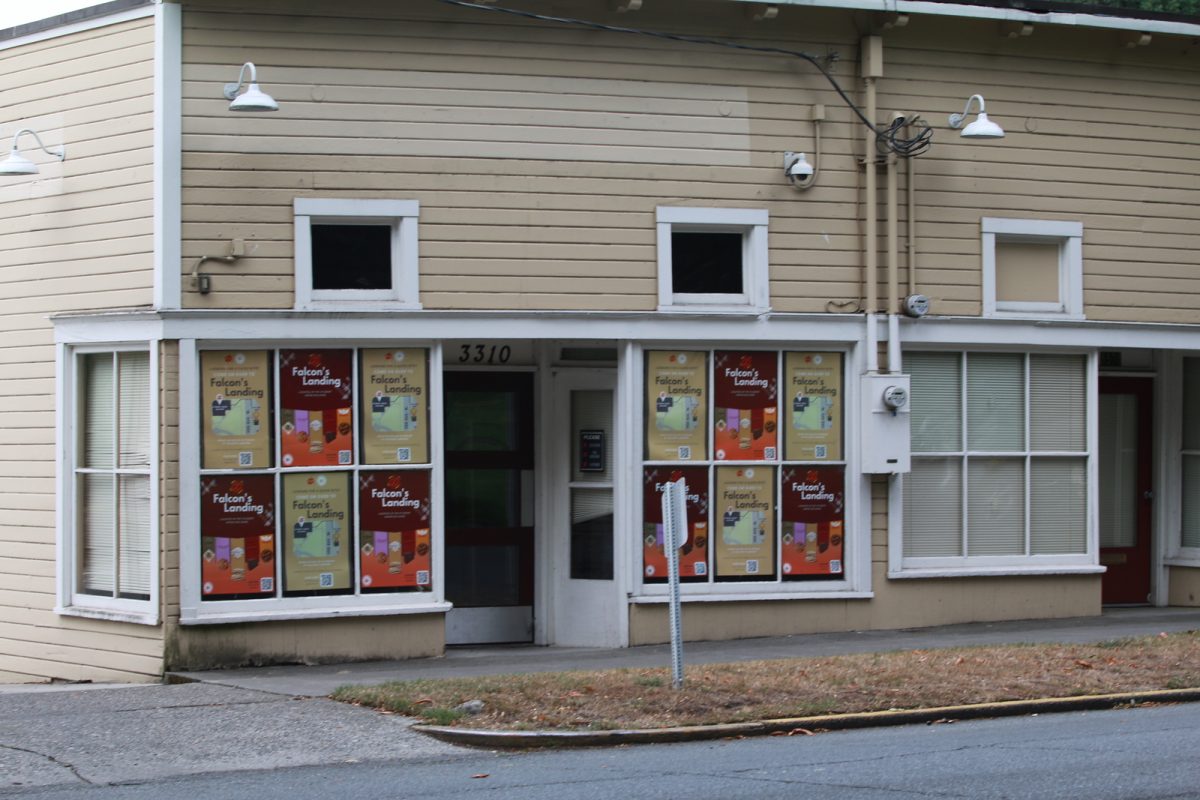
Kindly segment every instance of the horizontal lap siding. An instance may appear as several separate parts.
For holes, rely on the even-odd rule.
[[[1115,32],[1073,30],[1037,25],[1029,38],[1005,39],[992,23],[952,23],[916,18],[911,26],[887,38],[887,76],[881,83],[880,110],[920,111],[936,128],[934,150],[916,161],[919,288],[932,296],[935,313],[979,314],[981,291],[979,218],[986,216],[1079,221],[1083,223],[1084,309],[1088,319],[1148,322],[1200,323],[1200,138],[1200,64],[1184,39],[1155,34],[1149,46],[1131,49],[1120,46]],[[983,93],[991,119],[1005,127],[1005,139],[973,142],[946,128],[946,115],[959,111],[972,93]]]
[[[655,208],[661,204],[771,209],[775,307],[793,311],[823,311],[827,300],[856,298],[860,277],[855,248],[856,182],[849,138],[858,135],[825,79],[795,58],[725,50],[531,23],[494,14],[442,7],[353,3],[340,15],[307,16],[313,5],[269,3],[254,15],[221,13],[221,3],[206,3],[184,14],[184,275],[199,256],[224,254],[230,238],[246,238],[249,256],[232,268],[210,262],[214,292],[201,297],[184,281],[190,307],[291,307],[293,300],[292,199],[297,196],[394,197],[421,201],[421,300],[425,308],[653,310],[657,303]],[[708,23],[689,22],[690,30],[824,52],[827,41],[848,56],[856,40],[850,21],[837,13],[812,14],[802,43],[780,41],[779,29],[747,22],[740,7],[705,5]],[[819,202],[806,205],[780,178],[782,152],[811,142],[808,103],[829,103],[831,119],[822,132],[831,144]],[[238,62],[253,57],[261,83],[282,105],[279,114],[231,116],[213,87],[230,78]],[[671,3],[611,21],[675,28],[689,4]],[[852,59],[834,65],[843,83],[854,84]],[[604,14],[602,7],[579,5],[579,13]],[[266,13],[287,8],[297,16],[286,18]]]
[[[6,379],[0,383],[0,433],[9,445],[0,456],[0,589],[0,675],[4,680],[91,679],[124,681],[161,673],[162,639],[160,629],[64,617],[55,614],[54,337],[48,316],[60,312],[149,305],[152,295],[153,21],[145,18],[0,51],[0,131],[6,143],[18,127],[35,128],[52,149],[66,144],[67,159],[60,163],[38,151],[32,137],[21,138],[22,151],[42,169],[38,176],[0,178],[0,360]]]
[[[861,294],[861,126],[814,68],[799,59],[572,28],[465,9],[358,2],[319,12],[310,4],[267,2],[254,14],[232,14],[221,0],[192,4],[185,15],[184,124],[184,274],[200,255],[222,255],[231,238],[246,238],[249,256],[233,267],[210,263],[215,291],[202,298],[184,281],[192,307],[290,307],[293,302],[292,199],[297,196],[407,197],[421,201],[421,298],[426,308],[539,308],[652,310],[656,304],[654,209],[659,205],[765,208],[770,212],[771,303],[779,311],[821,312]],[[879,82],[879,120],[897,111],[920,112],[935,127],[934,148],[915,160],[917,288],[932,297],[934,314],[981,313],[981,216],[1078,220],[1084,224],[1085,310],[1090,319],[1192,323],[1200,298],[1195,252],[1200,248],[1200,141],[1200,67],[1182,39],[1156,34],[1149,47],[1125,49],[1114,32],[1038,25],[1033,37],[1003,39],[994,22],[913,17],[908,26],[884,32],[884,76]],[[855,17],[849,13],[785,7],[772,24],[749,23],[740,6],[658,2],[643,12],[610,17],[611,22],[836,54],[832,70],[850,95],[861,100]],[[248,56],[256,59],[263,87],[281,102],[278,115],[231,115],[216,90]],[[780,177],[783,150],[814,151],[810,107],[825,103],[819,182],[805,194],[793,191]],[[970,142],[948,129],[945,118],[978,91],[1009,135],[1001,141]],[[602,7],[579,3],[557,13],[604,17]],[[901,281],[909,278],[901,240]]]

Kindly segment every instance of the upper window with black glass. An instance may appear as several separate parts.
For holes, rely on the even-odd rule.
[[[768,307],[767,226],[768,213],[762,210],[677,207],[658,207],[657,212],[658,275],[658,307],[660,311],[697,310],[763,311]]]
[[[367,305],[394,308],[418,308],[418,202],[412,201],[297,198],[295,204],[296,282],[296,307],[305,308]]]

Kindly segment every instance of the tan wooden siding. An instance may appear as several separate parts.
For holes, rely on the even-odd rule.
[[[153,285],[152,232],[153,19],[143,19],[99,28],[0,51],[0,137],[6,145],[19,126],[35,128],[51,148],[66,144],[67,158],[62,164],[37,151],[32,138],[22,137],[21,148],[42,170],[38,176],[0,177],[0,361],[8,378],[0,384],[0,434],[9,445],[0,456],[0,512],[5,520],[0,535],[0,680],[42,681],[51,679],[146,680],[161,674],[162,636],[159,628],[56,616],[54,352],[50,315],[59,312],[150,305]]]
[[[233,14],[216,0],[191,5],[185,13],[184,272],[199,255],[223,253],[229,238],[246,237],[252,253],[234,268],[213,267],[215,292],[204,298],[190,291],[184,304],[199,307],[288,307],[292,305],[291,199],[296,196],[393,197],[421,200],[421,298],[426,308],[553,308],[651,310],[656,304],[654,208],[660,204],[767,208],[770,212],[771,302],[776,310],[817,312],[861,294],[860,126],[813,68],[797,59],[581,30],[460,9],[343,2],[336,16],[307,4],[268,2],[260,14]],[[878,118],[918,111],[935,126],[935,148],[916,160],[918,283],[938,315],[981,313],[981,216],[1078,220],[1084,224],[1085,304],[1089,319],[1191,322],[1199,309],[1200,184],[1200,68],[1180,40],[1157,34],[1149,48],[1126,49],[1110,31],[1038,29],[1031,38],[1003,39],[993,23],[913,17],[908,27],[887,31]],[[652,10],[612,21],[840,55],[833,72],[857,100],[857,33],[850,13],[788,7],[770,25],[748,23],[739,9],[706,4],[702,22],[690,3],[658,2]],[[276,115],[230,115],[216,89],[249,56],[257,61],[261,84],[283,104]],[[800,195],[780,177],[783,150],[814,150],[809,108],[826,103],[819,184]],[[1000,142],[965,142],[945,122],[976,91],[1010,135]],[[580,16],[604,15],[600,7],[579,5]]]

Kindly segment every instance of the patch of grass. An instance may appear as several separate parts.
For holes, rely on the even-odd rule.
[[[798,658],[687,667],[683,690],[671,689],[669,668],[563,672],[397,682],[373,687],[340,687],[333,698],[445,724],[477,728],[599,730],[734,722],[863,711],[915,708],[1043,697],[1200,687],[1200,633],[1195,632],[1116,640],[1090,645],[1035,644],[858,654],[823,658]],[[453,709],[473,698],[484,702],[483,713],[468,716]]]

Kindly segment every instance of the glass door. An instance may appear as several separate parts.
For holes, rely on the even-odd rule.
[[[1108,568],[1102,579],[1102,602],[1106,604],[1147,604],[1150,600],[1150,532],[1152,500],[1151,423],[1151,379],[1102,377],[1100,381],[1099,412],[1099,491],[1100,564]]]
[[[446,372],[444,405],[446,550],[445,569],[446,599],[455,605],[446,617],[447,644],[531,642],[533,638],[534,521],[533,516],[533,374],[514,372]]]

